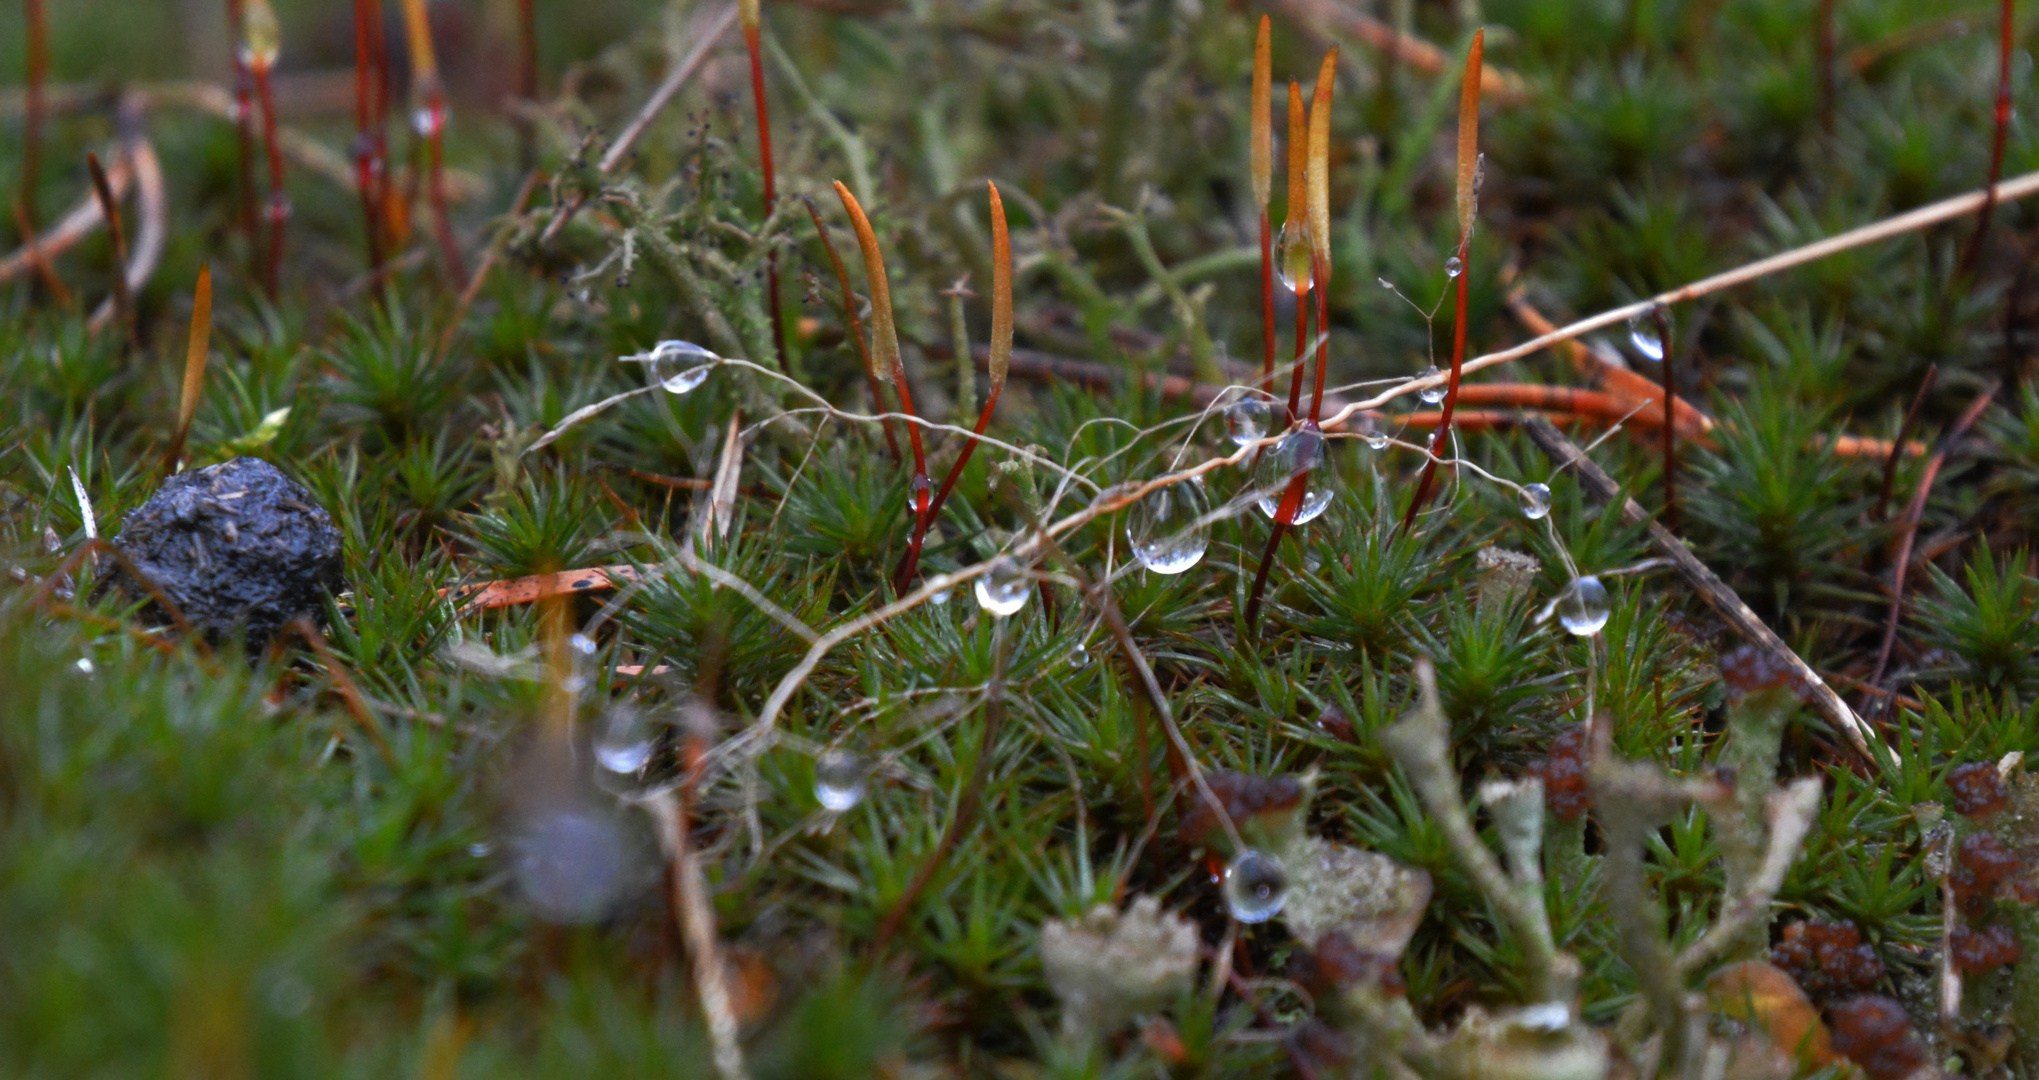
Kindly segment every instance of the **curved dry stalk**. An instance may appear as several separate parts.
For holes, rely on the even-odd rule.
[[[209,341],[212,325],[212,284],[209,264],[203,264],[194,291],[192,319],[188,339],[177,424],[164,461],[165,476],[175,473],[182,459],[185,442],[198,405],[209,351]]]
[[[120,277],[130,298],[144,288],[159,265],[167,245],[168,195],[160,161],[151,142],[144,137],[136,136],[129,141],[126,159],[132,163],[138,199],[139,227],[134,247]],[[118,312],[110,300],[101,305],[91,317],[87,327],[96,332],[114,319]]]

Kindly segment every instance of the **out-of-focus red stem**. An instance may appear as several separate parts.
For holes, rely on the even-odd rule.
[[[354,0],[355,64],[355,106],[357,133],[353,148],[356,184],[363,211],[370,270],[377,270],[382,264],[382,214],[377,198],[379,186],[376,173],[379,163],[375,136],[380,126],[376,108],[378,87],[375,39],[380,21],[379,0]]]
[[[757,128],[763,188],[763,216],[769,220],[776,206],[776,179],[768,108],[761,57],[760,29],[755,25],[745,25],[744,32],[749,60]],[[767,251],[767,280],[770,323],[775,353],[782,368],[786,359],[776,248]]]
[[[286,223],[290,210],[284,183],[283,157],[277,134],[277,124],[268,63],[250,64],[263,118],[263,139],[269,171],[269,190],[266,212],[270,226],[263,279],[267,293],[274,300],[279,290],[280,266],[285,239]]]
[[[1308,303],[1304,294],[1296,293],[1294,364],[1291,372],[1286,421],[1291,424],[1300,417],[1300,395],[1308,337]]]
[[[895,591],[904,592],[916,572],[928,527],[936,518],[974,452],[990,420],[1002,389],[1002,384],[994,381],[970,438],[965,444],[923,514],[918,516],[906,553],[895,575]]]
[[[1400,527],[1400,531],[1407,532],[1429,498],[1434,481],[1438,457],[1445,449],[1450,436],[1452,417],[1459,395],[1466,340],[1468,273],[1466,268],[1470,237],[1469,233],[1461,237],[1458,254],[1461,271],[1456,278],[1453,357],[1439,424],[1431,438],[1431,452],[1426,461],[1413,496]]]
[[[1837,91],[1835,67],[1836,33],[1834,18],[1834,0],[1819,0],[1817,12],[1816,45],[1818,67],[1820,112],[1823,131],[1830,134],[1834,131]]]
[[[41,134],[45,111],[43,94],[48,62],[46,22],[42,0],[25,0],[27,60],[27,90],[21,182],[18,197],[24,220],[33,231],[39,184]]]
[[[453,232],[445,183],[443,153],[443,135],[446,119],[443,85],[435,79],[426,89],[425,96],[429,127],[427,146],[429,157],[428,194],[434,214],[434,230],[449,274],[455,286],[464,286],[467,277],[457,241]]]
[[[539,94],[539,80],[535,0],[519,0],[520,67],[519,94],[527,102],[535,102]],[[518,124],[522,172],[530,173],[536,165],[536,129],[529,120],[519,119]]]
[[[1310,418],[1313,425],[1320,421],[1326,381],[1329,327],[1328,316],[1328,291],[1331,273],[1330,262],[1319,254],[1312,254],[1312,291],[1315,299],[1317,336],[1320,340],[1314,343],[1314,360],[1315,378]],[[1461,291],[1461,324],[1463,321],[1463,292]],[[1463,353],[1463,343],[1461,339],[1459,354]],[[1456,360],[1453,381],[1456,385]]]
[[[1999,80],[1994,113],[1994,130],[1985,199],[1979,211],[1975,230],[1962,257],[1961,266],[1963,273],[1972,272],[1991,223],[1996,200],[1996,187],[2000,180],[2012,107],[2012,63],[2014,32],[2014,0],[2001,0],[1999,51]]]
[[[251,264],[259,266],[260,235],[257,230],[255,211],[256,187],[254,167],[254,85],[252,73],[240,46],[244,17],[242,0],[225,0],[234,75],[235,120],[238,146],[238,176],[240,188],[239,224],[251,247]]]
[[[1255,628],[1272,564],[1282,538],[1292,526],[1307,489],[1309,473],[1305,471],[1291,479],[1276,510],[1273,528],[1259,564],[1246,608],[1245,621],[1249,631]]]

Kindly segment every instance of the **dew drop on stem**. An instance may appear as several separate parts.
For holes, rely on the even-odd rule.
[[[1608,591],[1597,577],[1589,575],[1575,579],[1560,597],[1557,604],[1557,614],[1564,628],[1574,635],[1584,637],[1598,633],[1608,621],[1611,613],[1611,603]]]
[[[596,660],[599,648],[596,642],[585,634],[575,633],[567,640],[568,672],[561,686],[569,693],[578,694],[587,690],[595,684]]]
[[[686,341],[668,340],[659,342],[650,352],[623,357],[622,359],[646,364],[654,381],[669,393],[677,395],[686,393],[701,385],[720,357],[708,349]]]
[[[1244,446],[1264,437],[1268,429],[1273,410],[1271,403],[1264,398],[1255,395],[1242,398],[1226,407],[1224,415],[1228,438],[1237,445]]]
[[[1518,497],[1524,516],[1530,520],[1539,520],[1547,516],[1551,510],[1552,496],[1551,490],[1547,485],[1540,483],[1532,483],[1523,486],[1519,493]]]
[[[1019,561],[1008,555],[999,555],[991,561],[986,573],[974,581],[974,594],[980,606],[995,617],[1009,616],[1024,607],[1031,592],[1031,582],[1025,568]]]
[[[1433,385],[1428,385],[1419,390],[1419,396],[1426,403],[1435,405],[1442,402],[1447,393],[1447,386],[1441,382]],[[1433,364],[1428,366],[1419,374],[1419,378],[1435,378],[1441,375],[1440,369]]]
[[[1259,923],[1269,920],[1281,911],[1287,899],[1288,881],[1285,869],[1277,858],[1254,849],[1246,849],[1238,854],[1226,867],[1222,881],[1223,896],[1228,910],[1234,918],[1243,923]]]
[[[1665,352],[1664,345],[1654,325],[1654,310],[1630,316],[1628,323],[1630,341],[1637,351],[1649,359],[1655,361],[1662,361]]]
[[[620,703],[608,709],[601,719],[592,747],[594,759],[604,772],[620,777],[631,777],[641,772],[651,759],[655,746],[654,731],[649,718],[639,707],[626,703]]]
[[[869,765],[861,756],[846,750],[832,749],[823,753],[816,762],[814,788],[816,801],[826,809],[838,813],[853,809],[864,797],[870,770]]]
[[[1463,261],[1455,255],[1446,259],[1444,265],[1448,279],[1456,279],[1463,273]]]
[[[1133,504],[1128,513],[1126,532],[1135,559],[1150,572],[1166,575],[1180,574],[1198,563],[1209,547],[1209,524],[1201,520],[1209,511],[1209,501],[1201,478],[1193,477],[1186,481],[1154,489]]]
[[[1277,273],[1282,285],[1299,297],[1309,292],[1312,286],[1311,259],[1311,239],[1308,227],[1292,220],[1282,226],[1279,237],[1279,257]]]
[[[1305,524],[1323,514],[1332,499],[1333,487],[1327,470],[1322,469],[1325,455],[1324,439],[1316,424],[1305,420],[1290,430],[1263,452],[1255,468],[1254,482],[1259,510],[1271,519],[1275,517],[1290,481],[1300,475],[1309,474],[1304,493],[1291,525]]]

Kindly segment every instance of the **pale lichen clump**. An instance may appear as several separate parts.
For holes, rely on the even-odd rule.
[[[1123,911],[1102,903],[1074,921],[1050,920],[1041,929],[1040,955],[1047,983],[1063,1005],[1064,1029],[1070,1033],[1108,1034],[1135,1017],[1154,1013],[1192,986],[1200,942],[1194,925],[1175,914],[1163,911],[1155,897],[1141,896]]]

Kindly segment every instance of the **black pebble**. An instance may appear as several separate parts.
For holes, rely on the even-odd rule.
[[[262,647],[279,628],[298,616],[319,612],[324,594],[343,589],[341,538],[328,513],[316,504],[312,494],[264,460],[246,457],[171,477],[142,506],[129,513],[115,543],[145,578],[163,592],[192,625],[214,640],[243,632],[251,649]],[[115,579],[137,600],[149,594],[123,574]]]

